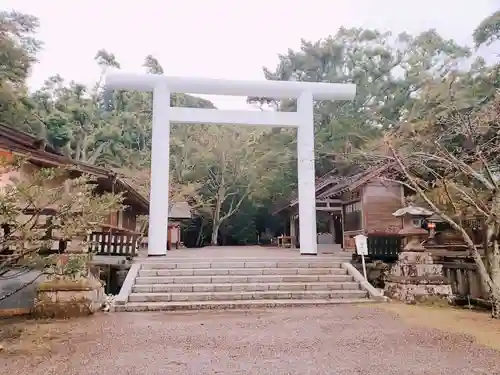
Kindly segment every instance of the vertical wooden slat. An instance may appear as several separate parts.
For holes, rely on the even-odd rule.
[[[113,238],[114,247],[114,251],[116,254],[123,255],[122,252],[122,248],[120,242],[120,240],[123,235],[114,235]]]
[[[110,235],[111,234],[107,233],[103,235],[105,243],[104,246],[104,253],[107,254],[110,252]]]
[[[108,234],[107,232],[107,251],[105,251],[109,254],[112,253],[112,244],[111,246],[112,240],[112,230],[109,230]]]
[[[131,242],[132,237],[131,235],[127,235],[125,238],[124,245],[127,255],[132,255],[132,251]]]
[[[138,249],[138,236],[134,234],[128,234],[104,232],[95,232],[88,236],[90,242],[89,246],[89,250],[91,250],[97,254],[101,255],[132,256],[136,256]]]

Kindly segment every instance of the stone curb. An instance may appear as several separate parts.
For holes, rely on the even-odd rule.
[[[129,296],[132,291],[136,278],[141,268],[141,264],[137,263],[131,265],[131,267],[128,272],[123,284],[118,295],[116,297],[114,301],[115,305],[125,305],[128,301]]]
[[[346,270],[350,276],[354,277],[355,281],[359,282],[363,290],[367,291],[369,295],[369,298],[377,301],[384,302],[388,302],[389,298],[385,296],[378,290],[370,284],[358,270],[350,263],[342,263],[342,268]]]

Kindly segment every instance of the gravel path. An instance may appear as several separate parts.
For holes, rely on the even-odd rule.
[[[67,340],[59,343],[50,357],[24,357],[0,356],[0,374],[60,375],[106,375],[229,374],[262,375],[271,374],[324,375],[343,374],[347,375],[366,374],[386,375],[439,374],[500,374],[500,353],[473,343],[470,337],[443,333],[438,331],[408,326],[389,312],[375,308],[348,306],[278,309],[245,312],[241,311],[186,313],[120,313],[97,316],[68,323],[72,328]]]

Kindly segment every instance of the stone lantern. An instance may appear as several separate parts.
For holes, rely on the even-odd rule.
[[[423,208],[412,206],[400,209],[392,214],[395,216],[401,217],[403,226],[399,233],[408,240],[403,250],[398,255],[398,260],[392,266],[389,274],[386,278],[385,289],[385,294],[390,297],[408,303],[441,300],[447,301],[452,295],[451,287],[447,279],[443,276],[442,265],[433,263],[432,255],[422,246],[423,239],[428,236],[428,232],[421,227],[422,220],[432,216],[433,212]]]
[[[435,235],[436,237],[436,228],[437,224],[442,223],[443,221],[439,215],[435,214],[433,214],[433,215],[427,218],[426,220],[428,224],[427,226],[429,230],[429,237],[427,243],[430,244],[436,244]]]
[[[425,251],[425,249],[422,245],[423,240],[428,236],[428,232],[421,227],[424,219],[431,217],[434,213],[424,208],[413,206],[409,206],[400,209],[393,213],[393,216],[400,217],[402,221],[402,229],[398,232],[402,237],[406,238],[406,244],[404,248],[405,251]]]

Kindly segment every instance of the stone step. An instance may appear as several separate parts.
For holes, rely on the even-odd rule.
[[[144,277],[163,276],[167,277],[184,276],[226,276],[230,275],[241,276],[266,275],[344,275],[348,272],[342,268],[231,268],[227,269],[221,268],[203,268],[201,269],[140,269],[138,277]]]
[[[344,272],[343,274],[311,275],[236,275],[214,276],[138,276],[135,281],[135,285],[150,284],[196,284],[247,283],[275,283],[298,282],[344,282],[353,281],[353,277]]]
[[[279,290],[283,291],[306,290],[360,290],[359,282],[350,282],[323,282],[301,283],[245,283],[199,284],[140,284],[133,287],[133,293],[166,293],[189,292],[219,292],[242,291],[256,291]]]
[[[342,260],[333,261],[335,260],[295,261],[285,260],[263,261],[255,260],[257,261],[204,261],[178,260],[180,261],[150,262],[142,263],[141,269],[145,270],[160,269],[228,269],[251,268],[336,268],[341,268]]]
[[[187,310],[222,309],[276,308],[283,307],[322,306],[345,304],[356,304],[373,303],[377,301],[366,299],[346,299],[331,299],[323,300],[319,299],[309,300],[304,299],[286,300],[245,300],[223,301],[173,302],[131,302],[124,305],[119,305],[115,306],[115,311],[127,311],[131,312],[146,311],[164,311]]]
[[[208,301],[217,300],[221,301],[244,300],[275,299],[337,299],[342,298],[353,299],[367,297],[367,292],[360,290],[323,290],[319,291],[313,290],[303,290],[299,291],[267,291],[245,292],[198,292],[176,293],[131,293],[129,296],[129,302],[159,302],[182,301]]]

